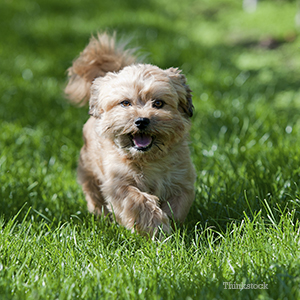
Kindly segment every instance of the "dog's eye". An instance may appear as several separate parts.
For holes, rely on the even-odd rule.
[[[125,100],[120,103],[122,107],[127,107],[131,106],[131,102],[129,100]]]
[[[163,107],[165,103],[163,102],[165,101],[159,100],[155,100],[153,103],[153,107],[159,109]]]

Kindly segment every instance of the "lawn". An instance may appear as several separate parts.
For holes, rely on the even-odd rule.
[[[0,299],[185,299],[300,299],[300,84],[300,40],[296,17],[297,1],[259,0],[256,11],[251,13],[243,10],[241,1],[229,0],[171,0],[62,1],[58,0],[3,0],[0,4],[0,218]],[[66,69],[87,43],[91,34],[102,30],[117,31],[119,37],[131,38],[131,46],[139,48],[146,61],[164,68],[174,66],[182,69],[193,92],[195,111],[191,133],[191,151],[197,174],[195,201],[184,225],[176,228],[172,234],[161,241],[149,241],[101,218],[97,219],[88,213],[82,191],[76,180],[77,161],[82,143],[82,126],[88,118],[88,108],[75,108],[64,99],[63,91],[66,81]]]

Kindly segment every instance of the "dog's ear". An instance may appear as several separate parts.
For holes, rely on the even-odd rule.
[[[103,109],[102,109],[99,97],[100,93],[100,87],[102,79],[101,77],[96,79],[93,82],[90,90],[91,94],[89,102],[89,115],[94,116],[92,117],[100,118],[102,113],[103,113]]]
[[[186,83],[186,79],[185,77],[178,68],[170,68],[166,70],[165,71],[170,79],[178,95],[179,99],[179,105],[178,109],[188,117],[192,117],[193,115],[194,105],[193,107],[192,100],[191,90],[189,87]]]

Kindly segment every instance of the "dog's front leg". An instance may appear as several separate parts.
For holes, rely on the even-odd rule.
[[[128,186],[121,188],[117,188],[112,191],[113,192],[107,199],[108,208],[115,214],[116,220],[127,228],[140,233],[147,233],[154,236],[158,230],[159,225],[165,233],[169,233],[170,231],[169,220],[167,214],[160,209],[159,204],[159,199],[155,196],[141,191],[137,188],[133,186]]]

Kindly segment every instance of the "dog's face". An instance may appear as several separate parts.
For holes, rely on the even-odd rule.
[[[149,159],[170,151],[187,135],[190,125],[189,117],[191,117],[193,109],[189,87],[185,83],[185,77],[176,69],[163,70],[155,66],[149,65],[133,65],[124,68],[119,73],[108,73],[105,77],[97,78],[92,85],[90,104],[90,114],[98,119],[97,132],[100,136],[110,139],[129,159],[138,159],[142,158]]]

